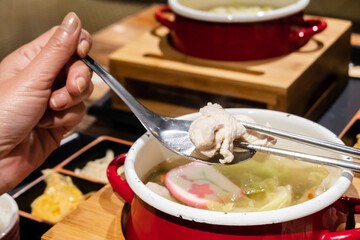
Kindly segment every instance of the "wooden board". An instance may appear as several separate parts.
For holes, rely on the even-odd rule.
[[[355,78],[360,78],[360,65],[350,65],[349,68],[349,76]],[[360,48],[360,34],[358,33],[353,33],[351,36],[351,44],[356,47],[359,48]]]
[[[359,109],[350,121],[345,127],[339,135],[340,140],[347,132],[348,132],[351,127],[352,126],[353,126],[356,121],[360,120],[360,109]],[[359,131],[358,133],[360,133],[360,128]]]
[[[190,105],[184,105],[182,99],[174,99],[173,93],[181,93],[184,99],[186,94],[191,98],[195,95],[205,93],[263,104],[265,108],[288,112],[314,119],[319,116],[321,110],[328,106],[344,88],[348,81],[348,66],[350,55],[350,44],[351,22],[337,19],[325,18],[328,26],[322,33],[318,34],[307,44],[299,50],[293,53],[279,57],[258,61],[236,62],[211,61],[187,56],[175,50],[168,42],[168,30],[164,27],[155,26],[152,30],[110,55],[110,72],[149,108],[158,113],[169,116],[181,115],[198,109],[197,103],[190,99]],[[161,98],[159,92],[152,91],[162,89],[166,94]],[[121,103],[114,98],[115,107],[121,107]],[[146,92],[148,87],[152,92]],[[236,104],[229,107],[238,107]],[[209,96],[209,101],[213,97]]]
[[[121,226],[121,221],[122,209],[124,205],[124,201],[114,193],[109,184],[96,193],[89,199],[83,203],[75,210],[61,221],[58,223],[42,236],[42,240],[85,240],[125,240]]]

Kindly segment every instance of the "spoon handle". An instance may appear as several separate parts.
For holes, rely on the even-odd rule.
[[[147,119],[151,119],[154,121],[160,121],[158,116],[147,108],[145,107],[132,96],[119,82],[100,65],[94,60],[91,57],[87,56],[81,59],[83,62],[99,76],[124,102],[131,110],[144,126],[148,131],[150,126],[152,126],[152,122]]]
[[[255,124],[250,123],[241,121],[237,121],[239,122],[245,126],[246,128],[266,133],[274,135],[288,139],[317,146],[341,153],[350,154],[354,156],[352,157],[360,158],[360,149],[355,148],[332,142],[314,138],[302,135],[284,131],[282,130],[266,127]]]
[[[237,147],[254,150],[267,153],[285,157],[289,157],[294,159],[313,163],[318,164],[322,164],[330,166],[335,166],[350,169],[356,172],[360,172],[360,164],[355,162],[343,160],[320,156],[307,154],[299,152],[282,149],[262,146],[241,142],[242,143],[237,143],[236,146]],[[236,148],[233,150],[236,151]]]

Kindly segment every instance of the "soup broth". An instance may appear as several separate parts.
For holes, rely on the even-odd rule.
[[[323,166],[298,161],[282,157],[260,153],[256,153],[253,158],[240,164],[232,165],[223,165],[211,166],[219,173],[224,176],[234,184],[241,190],[241,194],[218,194],[217,199],[207,201],[205,205],[200,207],[209,210],[231,212],[244,212],[273,210],[301,203],[313,198],[327,190],[333,181],[340,176],[340,171],[334,168],[327,168]],[[161,196],[164,188],[168,189],[170,194],[166,195],[165,197],[182,204],[198,207],[196,204],[190,204],[180,196],[174,193],[173,189],[167,185],[165,180],[168,176],[169,172],[181,166],[188,166],[189,161],[182,158],[173,158],[161,163],[151,170],[144,182],[158,185],[163,190],[159,192],[150,188]],[[203,198],[207,193],[217,191],[213,189],[208,189],[202,193]],[[198,185],[206,185],[206,181],[212,181],[204,178]],[[179,179],[186,178],[181,175]],[[213,184],[219,184],[213,181]],[[195,181],[191,179],[188,181]],[[199,179],[203,177],[199,176]]]
[[[269,6],[251,5],[247,5],[239,4],[233,3],[235,4],[220,6],[213,7],[206,9],[204,9],[204,11],[222,14],[236,14],[247,13],[256,14],[256,13],[269,11],[274,9],[273,7]]]

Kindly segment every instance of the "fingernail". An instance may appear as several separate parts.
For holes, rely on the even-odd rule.
[[[56,108],[61,108],[63,107],[67,104],[68,100],[64,93],[60,93],[52,97],[50,101],[51,101],[52,105]]]
[[[70,33],[74,32],[77,28],[79,24],[79,22],[78,18],[76,14],[72,12],[71,12],[67,14],[63,20],[61,25],[63,29],[69,33]]]
[[[87,82],[86,81],[83,77],[79,77],[76,81],[77,81],[77,86],[80,93],[81,93],[85,90]]]
[[[89,51],[90,45],[88,41],[86,40],[81,40],[78,46],[78,51],[80,51],[80,53],[82,56],[86,56]]]

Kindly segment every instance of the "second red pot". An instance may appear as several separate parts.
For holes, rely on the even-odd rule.
[[[295,51],[307,43],[312,36],[320,32],[326,28],[326,22],[320,19],[310,19],[304,20],[303,15],[303,10],[307,5],[309,0],[289,1],[279,1],[283,4],[278,6],[273,10],[256,14],[220,14],[201,10],[209,7],[209,1],[199,1],[169,0],[169,6],[160,7],[155,14],[158,21],[163,25],[169,28],[170,32],[170,40],[172,45],[181,52],[196,57],[215,60],[234,61],[256,60],[274,57],[286,54]],[[165,15],[166,12],[172,12],[175,16],[175,20],[169,20]],[[212,5],[226,4],[223,1],[211,1]],[[264,1],[268,4],[272,4],[272,1]]]

